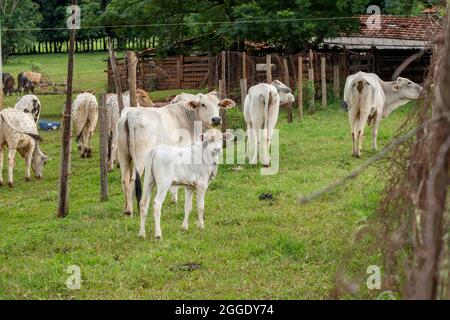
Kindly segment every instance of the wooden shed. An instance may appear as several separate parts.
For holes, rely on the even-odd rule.
[[[397,68],[408,58],[414,56],[414,60],[404,71],[401,75],[417,82],[422,82],[430,64],[431,57],[433,50],[433,41],[439,36],[443,29],[442,24],[432,16],[426,15],[412,17],[385,15],[375,16],[363,15],[359,17],[361,28],[359,32],[350,34],[343,34],[339,37],[324,40],[323,45],[327,47],[333,47],[346,50],[349,56],[347,60],[349,74],[360,71],[376,72],[383,80],[390,80]]]

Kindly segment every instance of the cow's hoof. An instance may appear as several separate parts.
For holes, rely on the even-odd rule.
[[[201,230],[204,230],[205,228],[204,223],[197,223],[197,227]]]
[[[158,241],[162,241],[162,236],[155,236],[155,240]]]
[[[146,237],[146,233],[144,232],[139,232],[139,238],[145,239]]]
[[[183,232],[187,232],[188,230],[188,225],[187,224],[183,224],[181,227],[181,229]]]
[[[4,186],[3,185],[3,182],[0,182],[0,187]]]
[[[42,177],[36,177],[37,180],[42,180]]]
[[[30,182],[32,180],[29,178],[25,178],[26,183],[27,182]]]
[[[8,182],[8,184],[9,188],[13,188],[14,186],[15,185],[11,182]]]
[[[81,158],[86,158],[85,153],[82,153],[81,156]]]
[[[264,168],[269,168],[269,165],[263,165]]]
[[[132,212],[130,211],[125,211],[124,214],[126,216],[132,216]]]

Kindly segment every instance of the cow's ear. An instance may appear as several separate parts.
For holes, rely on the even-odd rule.
[[[195,110],[199,108],[200,107],[200,103],[199,101],[191,100],[189,101],[188,101],[184,103],[184,107],[190,110]]]
[[[223,109],[230,109],[234,107],[235,107],[236,103],[232,100],[228,99],[224,99],[219,102],[219,106]]]
[[[395,93],[396,92],[400,91],[400,85],[399,84],[395,84],[395,86],[394,84],[392,89]]]
[[[233,141],[235,137],[234,135],[228,132],[224,132],[226,133],[223,133],[223,137],[224,141]]]

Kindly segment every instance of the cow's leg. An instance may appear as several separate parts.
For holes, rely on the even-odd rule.
[[[8,183],[9,187],[13,188],[13,174],[15,163],[16,149],[10,148],[9,147],[8,160]]]
[[[131,159],[126,155],[122,155],[119,153],[121,176],[122,188],[124,193],[125,199],[125,203],[124,214],[131,216],[133,213],[133,201],[132,194],[133,190],[132,186]]]
[[[267,128],[263,128],[265,129],[260,130],[259,135],[259,141],[261,153],[262,163],[264,167],[268,167],[269,165],[269,159],[268,140],[268,132]]]
[[[162,239],[162,235],[160,223],[161,217],[161,211],[162,205],[164,201],[170,186],[159,186],[158,184],[157,192],[154,200],[153,207],[154,211],[155,231],[155,238],[158,239]]]
[[[377,151],[375,150],[379,149],[377,147],[377,139],[379,126],[381,122],[381,116],[378,116],[378,112],[375,116],[374,123],[372,130],[372,132],[373,144],[372,142],[373,150]]]
[[[247,145],[246,156],[249,161],[253,160],[253,153],[254,149],[253,148],[254,143],[253,128],[251,122],[248,122],[247,125],[247,137],[248,137],[247,141]]]
[[[3,184],[3,164],[4,156],[3,151],[3,147],[0,143],[0,188]]]
[[[197,200],[198,220],[198,228],[202,229],[202,231],[205,227],[204,222],[204,205],[206,190],[206,188],[202,186],[198,186],[197,189]]]
[[[176,204],[178,201],[178,187],[171,187],[170,190],[171,195],[171,199],[172,203]]]
[[[258,134],[258,129],[257,129],[253,127],[250,131],[251,138],[250,151],[251,156],[250,160],[250,164],[255,165],[257,164],[258,158],[258,147],[259,143]]]
[[[355,156],[360,158],[362,155],[362,147],[364,139],[365,127],[367,123],[368,118],[370,114],[370,109],[366,109],[368,110],[361,110],[361,112],[356,128],[356,136],[357,148]]]
[[[25,155],[26,168],[25,171],[25,179],[28,183],[30,181],[31,173],[32,155],[33,157],[34,148],[31,149],[33,150],[29,150]]]
[[[189,216],[192,210],[192,206],[193,190],[188,188],[186,188],[185,193],[185,207],[184,209],[185,213],[184,220],[182,225],[182,229],[186,231],[188,230]]]
[[[151,198],[151,194],[154,184],[154,179],[152,175],[151,169],[147,170],[146,169],[145,180],[144,178],[143,196],[141,200],[140,207],[140,217],[141,219],[140,224],[140,228],[139,237],[145,238],[146,236],[145,226],[149,208]]]
[[[279,109],[280,108],[275,105],[269,109],[269,117],[267,121],[267,147],[268,165],[270,164],[271,160],[270,152],[271,148],[272,138],[275,127],[278,120]]]

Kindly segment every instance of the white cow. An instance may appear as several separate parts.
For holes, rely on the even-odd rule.
[[[41,109],[41,103],[37,96],[30,94],[26,95],[25,95],[18,99],[14,107],[16,109],[22,111],[26,113],[30,113],[33,117],[35,122],[37,123],[40,117]]]
[[[294,102],[295,98],[292,94],[292,90],[288,87],[276,79],[272,84],[261,83],[250,88],[244,102],[244,116],[247,124],[248,140],[247,156],[252,164],[257,164],[258,146],[262,147],[262,162],[264,166],[268,167],[270,163],[270,158],[269,153],[273,131],[276,125],[278,118],[280,104]]]
[[[3,149],[6,145],[9,151],[8,154],[8,183],[9,187],[14,187],[13,174],[15,163],[16,152],[18,151],[25,159],[26,163],[26,170],[25,175],[26,181],[30,181],[30,169],[32,168],[35,173],[35,177],[40,180],[43,176],[43,168],[49,158],[40,150],[38,141],[41,141],[36,124],[32,116],[28,113],[10,108],[0,111],[0,186],[3,186]]]
[[[170,188],[182,186],[186,187],[185,210],[185,215],[182,228],[187,231],[188,227],[189,216],[192,209],[193,190],[197,192],[198,227],[204,230],[204,204],[205,196],[209,183],[217,176],[219,163],[219,156],[222,152],[224,139],[230,141],[235,137],[231,134],[227,133],[222,133],[215,128],[206,132],[200,136],[200,140],[187,147],[179,147],[164,145],[159,145],[152,149],[146,158],[145,163],[145,174],[143,192],[143,197],[140,203],[140,213],[141,219],[139,236],[145,238],[146,236],[145,226],[151,198],[151,191],[156,184],[157,192],[153,203],[155,226],[155,237],[158,239],[162,238],[162,234],[160,224],[162,204]]]
[[[78,149],[80,152],[82,158],[90,158],[92,154],[91,143],[92,137],[96,128],[98,119],[98,103],[96,98],[93,94],[85,92],[77,96],[73,104],[72,111],[72,116],[75,126],[77,130],[77,137]]]
[[[385,118],[397,108],[406,104],[410,101],[419,98],[423,88],[419,85],[414,83],[408,79],[399,77],[396,81],[386,82],[381,80],[377,75],[372,73],[359,72],[347,78],[344,93],[344,103],[347,107],[349,112],[349,118],[351,129],[353,148],[353,156],[358,157],[362,157],[362,144],[364,136],[365,125],[373,123],[372,135],[373,139],[373,149],[377,151],[377,138],[379,126],[383,118]]]
[[[120,117],[120,111],[117,94],[108,94],[106,101],[106,106],[108,110],[108,116],[109,120],[108,122],[110,126],[108,129],[109,133],[109,159],[108,163],[109,171],[112,171],[114,169],[114,165],[117,160],[117,123]],[[137,95],[138,107],[154,107],[155,105],[146,91],[137,88]],[[131,106],[130,99],[130,91],[125,91],[122,96],[123,104],[124,108],[127,108]]]
[[[125,108],[118,123],[118,156],[122,177],[122,185],[125,197],[125,206],[124,213],[132,216],[133,208],[132,194],[134,185],[136,182],[136,193],[140,193],[140,177],[143,173],[146,155],[157,145],[162,144],[181,146],[191,145],[196,135],[196,124],[200,126],[197,136],[203,131],[211,127],[220,125],[222,120],[219,114],[220,109],[227,109],[235,107],[235,102],[229,99],[219,100],[216,96],[200,94],[193,100],[169,105],[163,108]]]

